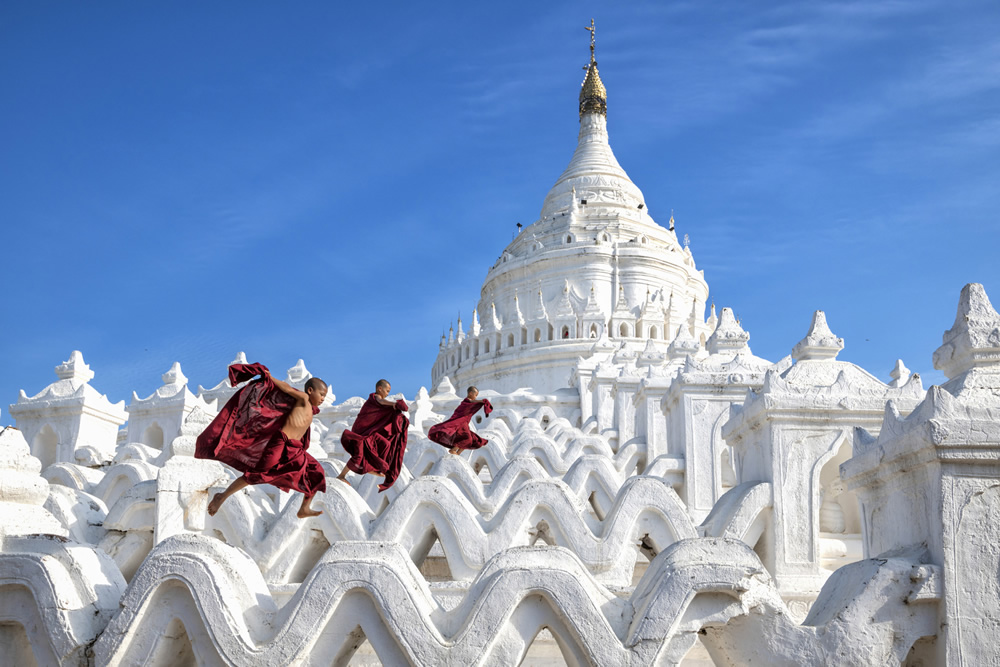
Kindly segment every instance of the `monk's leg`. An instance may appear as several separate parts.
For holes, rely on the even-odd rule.
[[[322,514],[322,510],[317,510],[311,507],[311,502],[314,495],[304,495],[301,505],[297,513],[298,518],[305,518],[314,516],[318,516]]]
[[[226,490],[220,493],[216,493],[213,497],[208,506],[208,515],[214,516],[226,500],[235,493],[250,485],[245,478],[241,476],[232,482]]]
[[[349,471],[346,463],[339,474],[338,473],[337,479],[346,484],[350,485],[350,483],[346,480],[346,476]]]

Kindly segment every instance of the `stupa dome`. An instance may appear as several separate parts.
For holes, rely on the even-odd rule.
[[[648,339],[664,353],[682,325],[702,345],[711,331],[703,316],[709,289],[688,248],[678,243],[672,215],[667,229],[654,221],[642,192],[620,165],[610,145],[607,124],[607,91],[598,69],[591,42],[591,57],[579,95],[579,131],[577,145],[568,165],[544,198],[539,218],[520,232],[488,271],[472,319],[474,327],[442,340],[431,377],[434,385],[447,375],[456,386],[475,384],[505,392],[528,386],[543,392],[568,387],[579,358],[589,358],[595,339],[609,337],[637,344],[643,350]]]

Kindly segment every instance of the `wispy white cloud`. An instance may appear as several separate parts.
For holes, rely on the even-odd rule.
[[[919,14],[933,5],[929,2],[840,2],[786,3],[753,12],[733,12],[724,20],[714,24],[712,32],[695,34],[690,23],[667,27],[667,36],[657,54],[646,53],[642,45],[648,45],[660,26],[636,24],[634,38],[628,40],[631,53],[623,56],[636,64],[631,69],[638,80],[660,80],[664,84],[655,88],[643,87],[642,96],[650,101],[644,107],[654,112],[642,117],[642,121],[664,130],[676,132],[687,126],[709,123],[721,117],[738,113],[799,82],[811,66],[822,59],[892,35],[894,21],[906,16]],[[706,10],[686,20],[701,22],[709,20]]]

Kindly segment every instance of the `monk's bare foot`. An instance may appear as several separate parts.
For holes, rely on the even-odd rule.
[[[459,455],[461,452],[460,448],[454,447],[450,449],[447,451],[451,454],[455,455]]]
[[[219,510],[226,499],[226,498],[222,492],[215,494],[212,499],[208,505],[207,511],[210,516],[214,516]]]
[[[349,483],[345,478],[337,476],[339,477],[335,478],[351,487],[350,481]]]
[[[301,507],[297,513],[298,518],[304,518],[318,516],[322,514],[322,510],[317,510],[311,507]]]

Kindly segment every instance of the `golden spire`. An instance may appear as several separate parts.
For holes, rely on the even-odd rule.
[[[587,72],[581,90],[579,100],[579,107],[581,118],[585,112],[596,112],[606,116],[607,100],[606,90],[600,78],[595,55],[595,49],[596,29],[592,18],[591,25],[584,28],[590,32],[590,63],[584,68]]]

